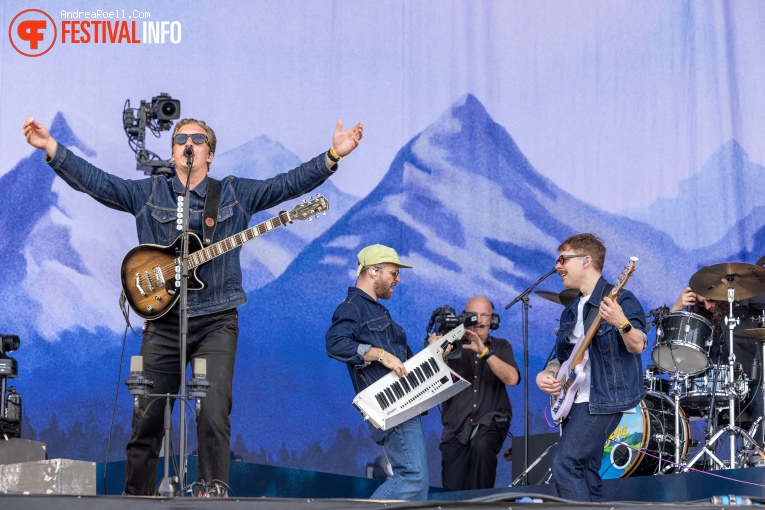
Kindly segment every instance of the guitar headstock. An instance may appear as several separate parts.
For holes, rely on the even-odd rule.
[[[632,256],[629,262],[622,272],[610,293],[610,297],[615,297],[622,289],[629,279],[632,273],[634,272],[636,263],[639,258]]]
[[[317,195],[316,198],[305,201],[298,205],[288,213],[290,221],[295,220],[302,220],[306,219],[311,220],[313,216],[318,217],[318,214],[328,210],[329,204],[327,198],[321,195]]]

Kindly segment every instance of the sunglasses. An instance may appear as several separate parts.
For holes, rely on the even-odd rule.
[[[584,254],[569,254],[567,255],[560,255],[557,259],[557,263],[561,265],[565,265],[565,263],[568,259],[585,257],[588,255]]]
[[[186,143],[190,136],[194,144],[204,144],[207,140],[207,134],[195,133],[193,134],[175,134],[174,139],[175,143],[180,145]]]
[[[399,270],[394,271],[377,266],[373,266],[375,269],[385,271],[391,274],[396,278],[399,276],[400,272]]]

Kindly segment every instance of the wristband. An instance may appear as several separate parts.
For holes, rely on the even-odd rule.
[[[335,147],[331,147],[328,151],[327,154],[330,160],[336,163],[342,160],[343,160],[343,158],[339,156],[339,155],[334,148]]]

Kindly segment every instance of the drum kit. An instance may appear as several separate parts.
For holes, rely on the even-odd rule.
[[[665,307],[651,312],[656,330],[656,340],[651,352],[652,365],[647,368],[644,379],[647,394],[634,413],[626,413],[605,445],[600,472],[602,479],[687,471],[703,459],[703,469],[722,469],[744,467],[765,458],[765,454],[753,437],[763,418],[759,416],[748,431],[736,425],[737,404],[745,399],[749,390],[749,379],[735,360],[733,331],[740,321],[734,314],[734,301],[746,299],[765,292],[765,267],[743,263],[723,263],[702,268],[691,277],[689,285],[693,293],[721,303],[728,301],[728,313],[720,327],[727,329],[728,359],[715,364],[710,357],[710,351],[715,335],[715,328],[705,317],[685,311],[671,312]],[[762,359],[765,359],[765,312],[757,318],[760,327],[736,330],[736,337],[760,342]],[[700,445],[701,441],[692,441],[690,422],[694,419],[706,419],[705,442],[689,459],[691,447]],[[537,291],[543,298],[566,305],[577,296],[576,292],[565,290],[560,293]],[[730,453],[727,459],[717,453],[718,441],[727,434],[730,442]]]

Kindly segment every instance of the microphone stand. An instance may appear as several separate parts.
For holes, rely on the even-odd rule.
[[[187,157],[187,177],[184,190],[182,206],[178,207],[180,213],[182,209],[182,219],[177,223],[176,228],[182,231],[182,237],[179,270],[175,277],[175,284],[179,289],[180,294],[179,299],[180,323],[179,328],[180,362],[180,385],[177,398],[185,403],[187,397],[186,380],[186,367],[188,324],[188,305],[187,301],[188,287],[189,232],[190,218],[190,179],[194,155],[193,149],[188,148],[183,152]],[[186,486],[187,461],[186,456],[186,412],[185,405],[181,404],[180,408],[179,423],[179,464],[176,479],[181,489]],[[169,449],[170,441],[166,438],[165,443],[164,476],[158,489],[159,495],[165,497],[175,497],[176,491],[169,473],[170,455]],[[169,413],[170,397],[168,394],[166,403],[165,426],[165,436],[171,435],[171,423]]]
[[[524,394],[524,470],[523,474],[522,485],[528,485],[529,459],[529,403],[528,398],[529,372],[528,367],[529,363],[528,350],[528,317],[530,305],[529,304],[529,294],[543,281],[555,272],[555,267],[547,273],[519,295],[505,307],[506,311],[519,301],[523,301],[522,327],[523,347]]]

